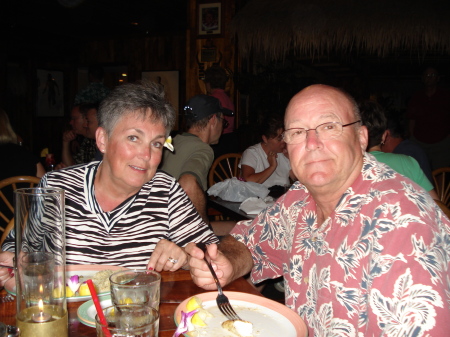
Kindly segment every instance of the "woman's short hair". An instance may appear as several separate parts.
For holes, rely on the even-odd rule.
[[[382,137],[387,128],[387,120],[385,116],[385,111],[381,105],[373,101],[364,101],[359,104],[360,115],[361,113],[362,125],[366,126],[368,130],[369,138],[368,149],[372,148],[373,146],[380,145],[382,141]]]
[[[9,118],[7,114],[4,110],[0,108],[0,144],[13,143],[17,144],[17,136],[12,127],[10,123]]]
[[[264,136],[268,138],[272,138],[277,137],[279,128],[284,129],[284,123],[283,116],[276,114],[272,114],[266,117],[265,117],[261,124],[261,136]]]
[[[139,82],[135,83],[128,83],[115,87],[101,103],[98,112],[98,120],[99,126],[105,129],[109,137],[118,121],[123,117],[130,114],[135,114],[140,115],[144,118],[149,118],[155,122],[161,122],[166,129],[166,135],[168,136],[174,125],[175,121],[175,111],[171,104],[166,100],[163,86],[154,82]]]

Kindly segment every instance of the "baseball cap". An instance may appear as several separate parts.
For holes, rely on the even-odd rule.
[[[227,116],[232,116],[234,115],[233,111],[222,107],[219,100],[214,97],[202,94],[193,97],[187,102],[184,108],[185,115],[195,121],[201,120],[209,116],[220,112]]]

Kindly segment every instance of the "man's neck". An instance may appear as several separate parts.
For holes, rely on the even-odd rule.
[[[425,88],[425,92],[428,97],[429,97],[433,96],[436,92],[437,90],[437,86],[429,86]]]
[[[196,136],[201,139],[204,143],[209,144],[209,136],[206,128],[202,130],[200,130],[192,128],[187,131],[187,132]]]
[[[390,136],[384,145],[381,146],[381,150],[384,152],[388,153],[392,153],[395,149],[403,140],[403,138],[399,137],[394,137]]]

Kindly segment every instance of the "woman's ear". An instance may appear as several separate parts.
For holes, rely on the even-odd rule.
[[[268,140],[268,138],[264,135],[262,135],[263,144],[267,144]]]
[[[385,144],[387,139],[390,134],[390,132],[391,131],[387,130],[383,133],[381,141],[381,145],[384,145]]]
[[[105,153],[107,145],[108,139],[108,137],[105,129],[101,127],[98,127],[96,131],[96,142],[97,146],[101,153]]]

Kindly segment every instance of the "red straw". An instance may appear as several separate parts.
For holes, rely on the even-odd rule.
[[[97,314],[103,326],[102,329],[105,336],[106,337],[111,337],[111,335],[108,329],[107,328],[108,324],[105,317],[99,300],[93,283],[91,279],[89,279],[86,281],[90,290],[90,293],[95,306],[97,311]]]

